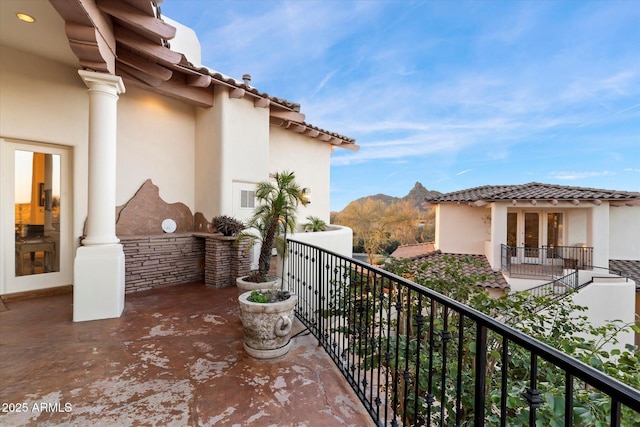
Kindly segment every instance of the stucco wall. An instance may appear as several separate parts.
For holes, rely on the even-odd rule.
[[[195,112],[193,107],[177,101],[132,87],[127,87],[126,93],[121,95],[118,104],[117,163],[116,178],[117,204],[120,205],[129,200],[146,179],[150,179],[160,188],[160,196],[169,203],[180,202],[185,204],[193,211],[195,204],[194,188],[195,128]]]
[[[589,285],[578,292],[572,297],[574,303],[589,308],[586,312],[577,313],[577,315],[585,315],[594,326],[604,325],[608,321],[620,320],[624,324],[633,324],[635,315],[635,283],[632,281],[621,281],[617,282],[595,282]],[[619,334],[618,338],[620,342],[616,345],[611,344],[606,346],[607,351],[613,348],[624,348],[626,344],[634,345],[635,337],[633,331],[629,331],[623,334]]]
[[[318,217],[328,223],[330,219],[330,163],[331,147],[328,143],[271,125],[270,133],[269,172],[288,170],[295,172],[296,180],[300,187],[311,188],[311,203],[304,207],[300,207],[298,213],[298,223],[309,222],[304,219],[309,215]]]
[[[77,69],[0,46],[0,112],[0,137],[39,143],[49,143],[73,148],[72,177],[74,185],[73,223],[72,232],[74,236],[80,236],[87,209],[87,179],[88,97],[86,87],[78,74]],[[2,209],[10,209],[13,216],[13,206],[3,206]]]
[[[587,224],[588,210],[580,208],[578,209],[567,209],[566,222],[567,232],[565,245],[572,246],[583,243],[587,243]]]
[[[610,259],[628,260],[640,260],[640,206],[610,207],[610,226],[609,233]]]
[[[436,248],[446,253],[475,254],[484,255],[485,240],[490,238],[490,224],[483,222],[483,217],[491,212],[486,208],[470,207],[465,205],[447,204],[440,204],[437,213],[437,226],[439,230],[436,241]]]
[[[239,182],[248,183],[252,187],[258,182],[268,178],[269,170],[269,109],[255,107],[251,98],[243,99],[230,98],[227,88],[216,88],[214,98],[214,107],[209,109],[198,109],[197,115],[196,184],[196,211],[201,211],[209,220],[212,216],[222,214],[235,216],[234,195],[234,183]]]

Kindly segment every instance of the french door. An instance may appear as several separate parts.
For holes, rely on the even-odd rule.
[[[42,289],[72,284],[73,252],[71,233],[71,201],[69,165],[70,156],[67,148],[58,146],[0,139],[2,180],[0,196],[0,236],[2,271],[0,275],[0,293],[5,294]]]
[[[507,213],[507,246],[518,249],[512,251],[512,263],[529,263],[534,264],[543,263],[543,257],[550,257],[554,256],[553,248],[563,245],[564,223],[564,216],[562,212],[513,210]]]

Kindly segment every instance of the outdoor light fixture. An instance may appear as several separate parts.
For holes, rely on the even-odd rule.
[[[16,13],[16,17],[22,21],[23,21],[27,23],[33,23],[37,20],[35,18],[30,15],[23,13]]]
[[[302,188],[302,193],[305,199],[305,200],[304,204],[307,205],[311,203],[311,198],[310,200],[311,194],[311,190],[312,189],[304,187],[306,188]]]

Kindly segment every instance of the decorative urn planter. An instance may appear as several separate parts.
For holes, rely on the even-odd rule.
[[[238,289],[238,294],[239,296],[246,292],[257,290],[262,290],[266,289],[273,290],[279,288],[278,280],[279,279],[275,278],[266,282],[253,282],[244,280],[246,276],[242,277],[236,278],[236,285]]]
[[[290,295],[285,300],[273,302],[253,302],[248,300],[253,291],[248,291],[238,297],[240,308],[240,317],[244,330],[244,349],[250,356],[260,359],[269,359],[279,357],[287,354],[291,347],[291,330],[294,317],[294,309],[297,302],[297,295]],[[264,291],[273,291],[273,289],[264,289]]]

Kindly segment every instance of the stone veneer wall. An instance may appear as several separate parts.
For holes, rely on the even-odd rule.
[[[181,233],[147,236],[119,236],[125,255],[125,289],[126,293],[189,282],[202,281],[204,276],[205,246],[205,239],[196,237],[191,233]]]
[[[235,279],[250,274],[251,258],[249,242],[245,241],[237,243],[235,237],[226,237],[214,234],[212,235],[206,235],[205,256],[205,266],[204,277],[205,285],[215,287],[235,286]]]

